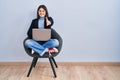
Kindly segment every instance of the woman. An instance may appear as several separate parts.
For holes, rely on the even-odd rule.
[[[25,45],[26,46],[29,48],[30,48],[34,51],[36,52],[41,56],[43,56],[46,51],[51,50],[51,52],[57,52],[57,50],[58,49],[54,48],[59,46],[59,43],[57,39],[51,39],[47,41],[36,41],[32,39],[32,30],[33,28],[44,29],[45,28],[46,30],[46,28],[50,29],[54,22],[53,21],[52,17],[49,17],[48,11],[45,5],[40,5],[37,10],[37,18],[32,20],[31,26],[30,27],[27,33],[27,34],[30,39],[26,40]],[[51,49],[52,47],[52,51]]]

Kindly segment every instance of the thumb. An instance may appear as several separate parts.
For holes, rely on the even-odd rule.
[[[46,21],[48,21],[48,18],[46,16]]]

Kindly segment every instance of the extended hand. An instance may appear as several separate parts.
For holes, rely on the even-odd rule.
[[[51,23],[46,16],[46,24],[47,26],[51,24]]]

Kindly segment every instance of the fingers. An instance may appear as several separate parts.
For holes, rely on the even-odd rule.
[[[47,26],[51,24],[51,23],[48,19],[48,17],[46,17],[46,24]]]
[[[48,18],[49,17],[46,17],[46,21],[49,21]]]

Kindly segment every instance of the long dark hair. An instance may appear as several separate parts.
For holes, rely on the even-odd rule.
[[[39,18],[40,17],[38,13],[39,9],[42,8],[46,11],[46,13],[45,17],[49,17],[48,11],[46,6],[44,5],[40,5],[37,10],[37,18]]]

